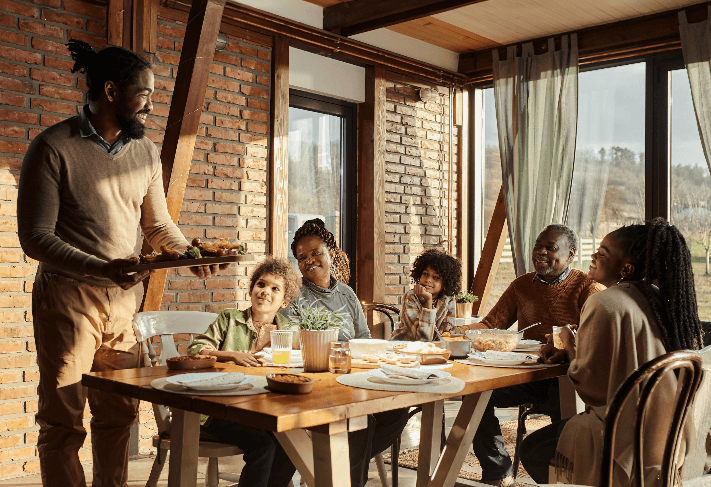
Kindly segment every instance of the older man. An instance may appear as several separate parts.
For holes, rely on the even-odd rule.
[[[478,324],[467,328],[489,328],[508,329],[518,320],[518,329],[540,322],[538,326],[524,332],[524,337],[545,342],[545,335],[551,333],[552,327],[579,323],[581,309],[586,300],[593,294],[604,289],[602,285],[588,278],[586,274],[570,267],[578,248],[577,237],[572,229],[563,225],[548,225],[537,237],[532,254],[535,271],[521,276],[513,281],[487,316]],[[512,407],[527,403],[547,403],[553,420],[558,420],[560,415],[557,378],[495,390],[492,395],[473,441],[474,451],[481,464],[483,483],[506,487],[514,485],[512,462],[505,448],[499,423],[494,411],[494,407]]]

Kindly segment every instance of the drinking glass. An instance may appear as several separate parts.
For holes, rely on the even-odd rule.
[[[560,336],[561,331],[564,327],[554,326],[552,327],[553,341],[554,347],[558,349],[563,350],[565,347],[563,342]]]
[[[272,360],[275,365],[280,365],[288,368],[290,364],[293,336],[293,331],[289,330],[274,330],[270,332],[272,353]]]
[[[329,353],[329,372],[338,374],[343,373],[351,373],[351,355],[348,342],[331,342]]]

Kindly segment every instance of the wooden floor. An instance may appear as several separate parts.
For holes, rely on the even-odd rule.
[[[129,465],[128,487],[144,487],[150,472],[155,457],[149,455],[132,458]],[[419,442],[420,425],[419,415],[412,418],[405,429],[402,436],[402,450],[417,446]],[[31,487],[42,487],[41,479],[38,473],[12,479],[0,481],[0,486]],[[220,472],[239,472],[243,464],[240,456],[230,458],[220,459]],[[416,474],[414,470],[399,468],[399,487],[415,487]],[[461,404],[459,401],[446,401],[445,408],[448,431]],[[368,482],[365,487],[380,487],[381,483],[376,469],[375,462],[371,462]],[[517,409],[501,409],[496,412],[501,421],[515,420]],[[200,459],[198,471],[198,486],[204,485],[204,475],[208,459]],[[91,462],[84,465],[87,481],[87,485],[91,486]],[[163,470],[159,487],[167,487],[168,467]],[[220,487],[228,487],[236,484],[230,481],[220,481]],[[460,479],[459,483],[463,485],[483,485]],[[386,464],[389,473],[390,465]]]

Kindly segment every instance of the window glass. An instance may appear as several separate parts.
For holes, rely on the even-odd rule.
[[[709,249],[711,245],[711,177],[703,152],[697,126],[687,74],[685,70],[676,70],[671,72],[671,133],[670,141],[671,165],[671,212],[670,221],[680,229],[686,238],[691,251],[700,320],[711,321],[711,279],[709,267]]]
[[[627,65],[583,72],[579,73],[579,95],[575,166],[568,210],[567,224],[575,230],[582,242],[573,267],[586,271],[592,254],[606,234],[623,225],[643,221],[645,214],[645,63],[636,63]]]
[[[290,249],[296,230],[306,221],[318,217],[325,222],[326,228],[334,234],[337,244],[342,247],[341,218],[343,211],[342,176],[344,117],[291,107],[289,107],[289,137],[288,146],[289,158],[288,181],[288,218],[287,241]],[[296,263],[290,252],[289,258]]]

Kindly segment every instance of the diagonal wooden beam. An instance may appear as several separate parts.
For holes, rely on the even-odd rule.
[[[161,153],[163,169],[164,188],[169,212],[174,222],[178,223],[201,115],[204,105],[204,99],[222,16],[226,0],[195,0],[191,7],[173,95]],[[160,271],[151,275],[148,285],[143,307],[144,311],[160,310],[167,272]]]
[[[323,8],[323,25],[325,30],[345,36],[349,36],[427,16],[482,2],[487,0],[353,0]]]
[[[473,280],[470,292],[479,297],[478,301],[474,303],[472,311],[473,315],[478,315],[480,311],[484,311],[492,288],[505,242],[508,235],[508,228],[506,222],[506,216],[503,187],[502,187],[494,209],[479,263],[476,273]]]

